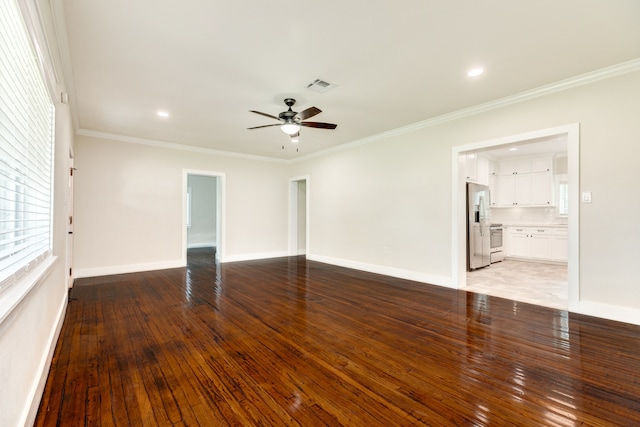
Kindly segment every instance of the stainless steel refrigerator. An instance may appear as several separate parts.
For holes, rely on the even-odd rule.
[[[471,183],[467,183],[467,270],[469,271],[490,265],[490,225],[489,220],[490,192],[488,186]]]

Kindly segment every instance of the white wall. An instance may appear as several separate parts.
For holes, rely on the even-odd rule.
[[[216,197],[217,177],[197,175],[188,175],[188,186],[191,192],[191,221],[187,236],[187,247],[191,248],[208,247],[212,247],[216,245]]]
[[[310,258],[451,286],[451,238],[453,217],[452,206],[452,147],[575,123],[580,123],[580,189],[593,192],[593,203],[580,205],[580,311],[611,317],[615,310],[628,321],[640,324],[640,295],[637,284],[640,268],[636,259],[640,230],[637,221],[640,202],[634,195],[638,193],[637,164],[640,154],[640,123],[637,119],[640,95],[640,72],[633,72],[467,117],[418,129],[381,140],[305,160],[293,165],[292,175],[309,175],[313,184],[310,190]]]
[[[185,151],[86,136],[76,136],[75,213],[75,264],[77,277],[176,267],[184,264],[182,250],[182,195],[184,169],[225,173],[225,194],[223,233],[226,242],[220,254],[221,261],[226,261],[287,255],[287,169],[285,163],[215,155],[201,152]]]

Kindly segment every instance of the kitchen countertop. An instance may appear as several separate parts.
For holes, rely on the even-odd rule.
[[[553,224],[531,223],[526,223],[522,222],[524,223],[503,223],[501,224],[505,227],[530,227],[551,228],[567,228],[568,224]]]

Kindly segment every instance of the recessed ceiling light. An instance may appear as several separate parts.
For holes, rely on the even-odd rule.
[[[165,111],[158,111],[157,114],[159,117],[165,118],[169,117],[169,113]]]
[[[517,148],[513,147],[515,148],[509,148],[509,151],[516,151],[519,149]]]
[[[476,67],[469,70],[467,74],[470,77],[476,77],[484,73],[484,69],[480,67]]]

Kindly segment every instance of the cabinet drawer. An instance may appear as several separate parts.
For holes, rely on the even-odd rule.
[[[547,235],[551,235],[552,233],[551,229],[547,228],[541,228],[535,227],[537,228],[531,228],[531,234]]]

